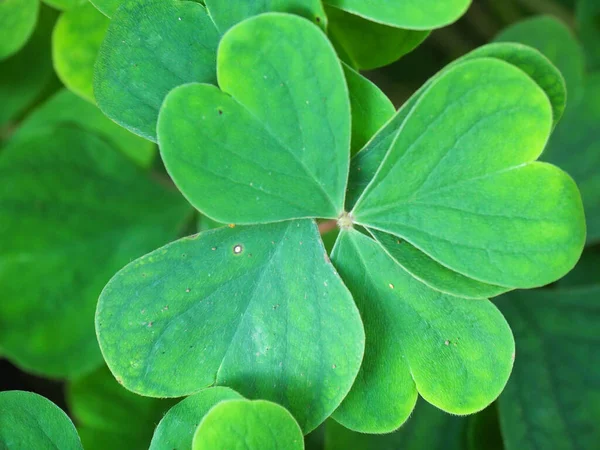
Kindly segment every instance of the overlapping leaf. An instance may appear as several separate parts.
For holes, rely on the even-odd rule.
[[[261,400],[254,401],[242,400],[229,400],[218,404],[209,411],[200,424],[195,434],[192,446],[193,450],[211,450],[219,448],[233,448],[243,441],[245,449],[250,450],[304,450],[304,445],[302,431],[290,413],[277,404]]]
[[[0,60],[6,59],[18,51],[23,47],[34,31],[40,6],[39,0],[3,0],[0,4]]]
[[[385,25],[413,30],[426,30],[445,26],[453,22],[465,13],[472,0],[447,0],[443,1],[435,0],[325,0],[325,4]]]
[[[241,395],[231,389],[224,387],[213,387],[202,390],[196,394],[188,397],[180,402],[168,411],[157,426],[149,450],[178,449],[191,449],[195,432],[205,415],[217,404],[223,401],[243,398]]]
[[[487,300],[470,300],[442,294],[427,287],[402,269],[386,254],[378,243],[355,230],[342,231],[332,256],[333,262],[351,291],[359,309],[365,326],[366,340],[365,355],[361,370],[351,391],[333,417],[346,427],[361,432],[382,433],[394,431],[407,419],[414,407],[418,393],[429,402],[446,411],[456,414],[469,414],[484,408],[500,394],[510,373],[514,356],[514,342],[509,328],[499,311]]]
[[[252,227],[221,228],[177,241],[132,263],[116,275],[104,290],[99,302],[96,321],[100,344],[105,358],[114,375],[130,390],[149,396],[179,396],[193,393],[214,384],[232,387],[248,398],[263,398],[279,402],[292,412],[306,432],[312,430],[329,416],[348,392],[359,368],[364,348],[364,336],[360,319],[352,298],[328,260],[314,223],[310,221],[293,221]]]
[[[0,250],[0,284],[4,299],[0,304],[0,342],[4,355],[19,366],[31,371],[54,377],[72,377],[97,367],[102,361],[93,327],[95,304],[102,287],[114,272],[132,259],[174,238],[191,209],[181,197],[152,181],[125,156],[100,137],[76,127],[61,125],[53,128],[46,128],[6,146],[0,156],[0,207],[2,216]]]
[[[35,102],[47,95],[54,84],[58,85],[53,72],[51,56],[50,39],[52,28],[56,19],[56,12],[43,5],[40,9],[39,19],[34,33],[25,46],[16,54],[0,63],[0,116],[0,125],[17,118],[22,114]]]
[[[585,448],[594,448],[600,440],[600,433],[595,419],[600,413],[600,377],[596,369],[600,366],[597,331],[600,318],[600,285],[579,288],[552,290],[548,289],[525,292],[515,292],[499,298],[498,305],[509,321],[514,332],[517,344],[517,358],[513,375],[499,401],[501,428],[507,450],[524,450],[544,448],[568,449]]]
[[[159,109],[167,93],[174,87],[190,82],[216,83],[216,50],[219,39],[219,34],[203,6],[195,2],[174,0],[134,0],[123,5],[113,16],[97,59],[94,80],[94,91],[98,105],[107,116],[126,128],[150,140],[156,140],[156,122]]]
[[[309,217],[336,218],[342,213],[348,171],[350,144],[350,104],[342,67],[329,41],[317,27],[300,17],[278,13],[268,13],[244,21],[227,32],[220,43],[217,65],[218,79],[221,90],[207,84],[192,84],[173,89],[166,99],[160,113],[158,131],[161,154],[171,177],[190,202],[203,213],[220,222],[248,224]]]
[[[93,88],[93,81],[94,65],[97,58],[100,46],[104,38],[110,21],[88,2],[63,13],[57,23],[53,35],[53,58],[55,69],[62,82],[70,89],[90,102],[95,103]]]
[[[77,379],[67,385],[67,400],[69,409],[76,421],[79,434],[86,450],[147,450],[156,424],[173,401],[137,396],[119,385],[105,366],[88,375]],[[177,448],[173,446],[164,448]]]
[[[328,33],[337,50],[340,57],[354,68],[365,70],[373,69],[390,64],[416,48],[429,35],[429,31],[417,31],[394,27],[374,22],[336,8],[330,7],[326,9],[329,18]]]
[[[320,26],[325,29],[327,25],[327,18],[321,0],[280,0],[252,1],[244,1],[232,2],[228,0],[207,0],[206,5],[219,30],[223,33],[236,24],[246,19],[263,13],[272,12],[280,12],[300,15]]]
[[[528,76],[514,66],[493,58],[480,58],[457,64],[434,81],[414,104],[380,167],[352,211],[357,223],[391,233],[405,239],[439,262],[457,272],[483,282],[509,287],[532,287],[546,284],[559,278],[572,268],[580,255],[585,237],[585,226],[580,196],[574,182],[563,172],[551,165],[534,162],[543,150],[553,123],[552,107],[545,92]],[[460,110],[460,121],[455,119]]]
[[[0,393],[0,448],[15,450],[51,450],[55,449],[68,450],[83,450],[81,443],[74,426],[70,419],[61,409],[45,398],[31,392],[17,391],[5,391]]]

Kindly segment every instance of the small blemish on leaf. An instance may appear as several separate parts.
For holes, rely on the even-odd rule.
[[[181,256],[184,258],[187,256],[186,253],[183,253]]]
[[[277,305],[273,305],[273,310],[274,310],[278,309],[279,305],[280,304],[275,304]]]
[[[233,253],[236,254],[241,254],[243,251],[243,246],[240,244],[238,244],[233,247]]]
[[[393,290],[394,289],[394,285],[391,283],[389,283],[389,288]]]
[[[167,311],[169,308],[168,304],[167,306],[166,304],[163,308],[163,311]]]
[[[220,109],[218,109],[218,113],[219,115],[223,115],[223,111]]]
[[[145,314],[146,313],[146,309],[142,309],[140,312],[141,314]]]
[[[324,286],[327,287],[328,285],[327,281],[324,281]]]
[[[217,249],[217,247],[212,247],[211,249],[212,251],[216,251]]]
[[[447,346],[450,345],[450,341],[448,340],[447,340],[443,343]]]
[[[192,289],[188,288],[186,289],[186,293],[188,293],[192,291],[190,290]]]
[[[316,23],[320,23],[321,22],[321,18],[317,16],[315,19]]]
[[[231,228],[235,228],[235,224],[229,224],[228,227]]]
[[[333,369],[336,369],[337,367],[334,363],[332,366]]]
[[[148,322],[148,325],[147,325],[149,328],[153,326],[153,322]]]

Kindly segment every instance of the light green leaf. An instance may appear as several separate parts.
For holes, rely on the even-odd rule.
[[[88,375],[68,383],[66,395],[69,408],[78,425],[78,431],[86,450],[147,450],[156,424],[173,401],[138,396],[128,391],[118,384],[110,372],[105,366]]]
[[[420,45],[429,34],[429,31],[422,31],[408,30],[389,26],[367,20],[362,17],[329,6],[326,10],[329,20],[328,32],[341,58],[355,68],[363,70],[373,69],[391,64]]]
[[[219,30],[223,33],[236,24],[246,19],[263,13],[272,12],[277,12],[295,14],[302,16],[325,29],[327,25],[327,17],[320,0],[269,0],[255,1],[257,0],[232,2],[228,0],[207,0],[206,5],[209,12]]]
[[[11,450],[82,450],[82,446],[74,426],[70,419],[61,409],[45,398],[31,392],[17,391],[5,391],[0,393],[0,448]]]
[[[350,95],[352,118],[351,152],[357,153],[369,140],[395,113],[395,109],[392,103],[386,95],[373,83],[348,66],[344,64],[343,68]]]
[[[576,16],[578,24],[578,33],[584,48],[587,62],[587,67],[593,70],[600,70],[600,4],[595,0],[578,0],[576,8]]]
[[[215,62],[219,33],[202,5],[193,2],[174,0],[133,0],[123,5],[113,16],[97,59],[94,81],[94,91],[99,108],[113,120],[131,131],[150,140],[156,141],[156,123],[159,109],[167,93],[176,86],[195,81],[211,83],[216,83]]]
[[[326,422],[326,441],[325,450],[461,450],[466,450],[464,431],[467,419],[450,415],[420,399],[417,404],[413,413],[406,423],[400,428],[392,433],[380,435],[372,435],[360,433],[349,430],[332,420]]]
[[[77,7],[84,4],[89,0],[42,0],[43,2],[52,7],[59,10],[66,11]]]
[[[101,44],[104,38],[110,21],[88,2],[62,14],[55,27],[52,41],[54,66],[61,81],[71,90],[90,102],[94,103],[93,81],[94,67]]]
[[[322,31],[306,20],[296,16],[278,13],[267,13],[244,21],[228,31],[222,39],[219,49],[217,67],[220,89],[204,84],[191,84],[174,89],[166,98],[160,113],[158,128],[161,156],[173,180],[189,201],[204,214],[220,222],[246,224],[312,217],[336,218],[342,213],[348,170],[351,134],[349,97],[342,68],[333,48]]]
[[[194,393],[213,384],[227,386],[250,398],[264,398],[279,402],[292,412],[307,433],[327,418],[340,403],[350,388],[358,371],[363,354],[364,336],[359,315],[349,293],[330,264],[314,222],[305,220],[250,227],[224,227],[174,242],[128,265],[111,280],[100,297],[97,313],[96,326],[103,354],[114,375],[130,390],[149,396],[180,396]],[[312,351],[297,351],[309,345]]]
[[[508,287],[536,287],[557,280],[573,267],[580,256],[585,238],[585,224],[580,195],[572,179],[556,167],[535,161],[545,147],[552,125],[552,109],[548,98],[533,80],[516,67],[493,58],[479,58],[456,65],[431,84],[408,115],[382,165],[351,213],[358,224],[388,232],[406,240],[440,263],[459,273],[482,282]],[[416,168],[407,172],[406,167]]]
[[[91,3],[101,12],[105,15],[110,18],[114,15],[121,3],[123,3],[123,0],[90,0]]]
[[[5,147],[0,155],[0,214],[2,218],[0,248],[0,287],[3,300],[0,304],[0,345],[6,357],[24,369],[50,377],[73,377],[98,367],[102,361],[94,331],[93,320],[96,302],[103,285],[124,264],[175,237],[190,210],[182,198],[152,181],[120,152],[114,149],[102,138],[76,128],[61,126],[44,130]]]
[[[464,56],[448,66],[425,83],[402,107],[398,112],[365,146],[352,160],[346,201],[347,209],[351,209],[375,174],[407,116],[426,90],[438,79],[453,67],[466,61],[481,58],[493,58],[510,63],[527,73],[544,91],[551,101],[553,113],[553,122],[555,127],[562,115],[565,108],[566,98],[566,90],[564,81],[560,73],[547,58],[534,49],[521,44],[509,43],[494,43],[479,48]]]
[[[378,231],[372,230],[372,235],[393,260],[408,273],[433,289],[447,294],[470,299],[482,299],[499,295],[506,292],[506,288],[479,282],[459,274],[438,263],[407,242],[389,234]]]
[[[325,0],[325,4],[365,18],[372,21],[395,27],[416,30],[426,30],[443,27],[452,23],[462,16],[469,7],[472,0],[345,0]]]
[[[6,59],[21,49],[32,35],[37,21],[39,9],[39,0],[4,0],[0,2],[0,60]]]
[[[222,387],[214,387],[201,390],[196,394],[186,398],[170,409],[158,425],[154,434],[149,450],[178,449],[186,450],[192,448],[192,441],[197,428],[204,416],[218,403],[227,400],[239,399],[243,398],[240,394],[228,388]]]
[[[41,130],[53,128],[60,124],[66,125],[70,124],[95,133],[103,138],[114,147],[119,149],[132,160],[142,167],[149,167],[153,160],[156,152],[156,145],[133,134],[108,119],[98,108],[64,88],[39,107],[29,114],[12,136],[10,141],[12,145],[19,140],[26,140],[33,134],[40,132]]]
[[[555,290],[546,289],[529,292],[517,292],[504,296],[499,300],[498,305],[509,321],[514,332],[517,345],[517,357],[513,375],[499,401],[501,428],[507,450],[551,449],[590,449],[595,447],[600,440],[600,429],[597,425],[597,419],[600,415],[600,377],[596,369],[600,366],[600,353],[598,349],[598,325],[600,321],[600,286],[575,289]]]
[[[567,26],[555,18],[548,16],[540,16],[521,21],[502,31],[494,40],[502,42],[518,42],[536,48],[546,56],[560,71],[564,77],[570,102],[577,102],[581,97],[582,93],[581,89],[584,75],[584,56],[581,47]]]
[[[455,414],[469,414],[485,408],[500,394],[510,374],[514,356],[514,343],[510,329],[497,309],[488,300],[470,300],[442,294],[429,288],[414,278],[394,262],[375,241],[356,231],[351,229],[342,232],[333,252],[332,260],[352,294],[361,313],[366,333],[366,344],[364,360],[356,381],[346,399],[332,417],[346,427],[360,432],[383,433],[394,431],[409,417],[417,399],[417,392],[429,402],[446,411]]]
[[[34,103],[42,98],[58,82],[55,78],[52,66],[50,42],[50,37],[57,13],[48,7],[43,6],[40,10],[40,15],[36,29],[24,48],[16,54],[0,63],[0,115],[0,125],[16,119],[21,115]],[[33,66],[36,70],[31,70]]]
[[[284,408],[276,404],[267,401],[229,400],[218,404],[205,416],[195,434],[193,444],[193,450],[207,450],[237,448],[243,442],[244,449],[251,450],[304,450],[304,445],[302,431],[290,413]]]

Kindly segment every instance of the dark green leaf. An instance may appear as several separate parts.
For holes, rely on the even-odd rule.
[[[93,320],[97,298],[104,284],[125,263],[175,237],[190,208],[182,198],[152,181],[126,157],[97,135],[76,128],[63,126],[40,131],[5,147],[0,155],[0,212],[2,216],[0,248],[0,286],[3,300],[0,304],[0,344],[6,357],[27,370],[53,377],[72,377],[98,367],[102,360],[94,331]]]
[[[78,424],[77,428],[82,440],[85,450],[147,450],[155,427],[171,404],[171,401],[137,396],[119,385],[106,367],[102,368],[88,375],[73,381],[67,385],[67,399],[70,411]]]
[[[429,31],[422,31],[408,30],[389,26],[367,20],[357,15],[351,14],[336,8],[330,7],[326,9],[329,20],[328,32],[341,58],[355,68],[363,70],[373,69],[391,64],[416,48],[429,35]]]
[[[600,353],[598,349],[598,325],[600,321],[600,286],[575,289],[555,290],[546,289],[527,292],[517,292],[501,297],[498,304],[514,331],[517,344],[517,356],[513,374],[499,401],[501,428],[507,450],[551,449],[562,450],[595,448],[600,440],[600,429],[596,421],[600,414],[600,377],[597,370],[600,365]]]
[[[577,0],[576,14],[578,25],[578,32],[584,48],[588,67],[593,70],[600,70],[600,3],[596,0]]]

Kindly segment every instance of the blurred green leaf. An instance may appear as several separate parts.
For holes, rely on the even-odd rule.
[[[240,394],[228,388],[222,387],[211,387],[203,390],[181,401],[170,409],[158,425],[154,433],[149,450],[179,449],[186,450],[191,449],[194,435],[201,421],[208,412],[217,404],[226,400],[239,399],[243,398]]]
[[[514,355],[514,344],[510,329],[497,309],[488,300],[470,300],[442,294],[429,288],[408,274],[389,257],[377,242],[355,230],[345,230],[340,234],[332,255],[332,261],[350,290],[361,313],[366,335],[365,354],[361,370],[351,391],[333,415],[334,419],[349,428],[360,432],[379,433],[391,432],[407,420],[414,407],[418,393],[437,407],[454,414],[470,414],[487,406],[500,394],[510,374]]]
[[[229,400],[218,404],[209,411],[200,424],[194,436],[192,450],[203,450],[226,449],[239,447],[242,442],[245,450],[304,450],[302,431],[290,413],[284,408],[277,404],[261,400],[254,401],[244,400]]]
[[[600,321],[600,285],[575,289],[519,291],[502,296],[497,303],[511,325],[517,344],[517,356],[512,377],[499,400],[500,419],[502,432],[507,450],[551,449],[562,450],[595,448],[600,440],[600,429],[596,421],[600,414],[600,376],[597,370],[600,365],[600,353],[598,349],[598,325]]]
[[[351,0],[324,0],[325,4],[385,25],[414,30],[426,30],[443,27],[452,23],[462,16],[469,7],[472,0]]]
[[[56,12],[49,8],[43,6],[40,10],[40,15],[37,26],[31,38],[22,50],[8,59],[0,62],[0,118],[0,125],[4,125],[9,121],[17,119],[21,115],[34,103],[39,100],[53,86],[55,79],[52,66],[50,39],[51,32],[56,18]]]
[[[360,16],[348,13],[340,9],[330,7],[326,9],[329,20],[328,33],[341,58],[355,69],[368,70],[388,65],[415,49],[429,35],[429,31],[416,31],[393,27],[370,21]]]
[[[31,135],[5,147],[0,155],[0,212],[3,218],[0,224],[0,255],[0,287],[4,300],[0,303],[0,345],[5,356],[21,368],[49,377],[73,377],[97,368],[102,361],[93,325],[96,302],[103,285],[124,264],[175,237],[190,211],[189,205],[176,193],[167,191],[101,137],[71,126],[57,126]]]
[[[147,450],[151,440],[153,432],[157,424],[173,402],[169,400],[142,397],[128,391],[119,385],[107,368],[103,367],[90,374],[70,382],[67,386],[67,401],[71,412],[75,420],[85,450]]]
[[[566,288],[589,286],[600,284],[600,249],[587,249],[583,254],[576,267],[557,283],[561,289]]]
[[[41,130],[53,128],[59,124],[76,126],[95,133],[120,150],[139,165],[148,168],[156,155],[156,145],[131,133],[110,120],[95,106],[68,90],[63,89],[52,97],[27,116],[14,133],[11,139],[11,145],[20,140],[25,140]]]
[[[584,73],[584,56],[581,47],[567,26],[558,20],[550,16],[540,16],[521,21],[503,30],[494,40],[501,42],[512,42],[521,43],[537,49],[553,62],[565,78],[569,102],[577,102],[581,98]]]
[[[90,102],[94,103],[93,81],[94,67],[101,44],[104,38],[110,21],[88,2],[62,14],[57,23],[53,33],[53,56],[54,66],[61,81],[71,90]]]
[[[361,321],[351,297],[327,258],[314,222],[306,220],[249,227],[224,227],[174,242],[129,264],[111,280],[100,297],[96,318],[99,340],[104,356],[116,377],[130,390],[148,396],[179,396],[193,393],[213,384],[231,387],[247,397],[277,400],[292,412],[306,432],[315,428],[333,412],[351,387],[362,360],[364,338]],[[307,352],[295,351],[307,345]]]
[[[306,217],[337,218],[342,212],[347,179],[351,134],[351,119],[349,97],[341,64],[324,34],[304,19],[291,15],[268,13],[247,20],[228,31],[219,44],[217,71],[220,89],[206,84],[191,84],[179,87],[169,93],[160,112],[158,128],[161,155],[168,171],[177,186],[199,211],[220,222],[242,224],[262,223]]]
[[[23,47],[34,31],[38,16],[39,8],[39,0],[2,0],[0,3],[0,60],[6,59],[18,51]]]
[[[392,433],[380,435],[371,435],[354,432],[331,420],[326,423],[326,441],[325,450],[461,450],[465,450],[465,424],[468,419],[449,415],[421,399],[417,403],[413,413],[406,423],[400,428]],[[472,450],[481,450],[485,447]]]
[[[557,167],[535,161],[543,150],[552,128],[553,112],[547,95],[530,77],[514,66],[497,59],[479,58],[456,64],[432,83],[409,114],[377,173],[350,212],[358,224],[390,233],[406,240],[440,263],[461,274],[482,282],[508,287],[537,287],[556,280],[573,268],[581,253],[585,239],[585,222],[580,195],[572,179]]]
[[[576,13],[578,32],[585,51],[587,63],[587,67],[593,70],[600,70],[600,3],[596,0],[577,0]]]
[[[0,393],[0,448],[10,450],[82,450],[82,445],[72,422],[64,412],[50,401],[34,393],[21,391],[5,391]]]
[[[114,14],[99,53],[94,75],[94,91],[99,108],[113,120],[133,132],[150,140],[156,141],[156,123],[159,109],[167,93],[176,86],[191,82],[216,83],[216,51],[220,36],[203,6],[194,2],[174,0],[134,0],[126,3]]]

